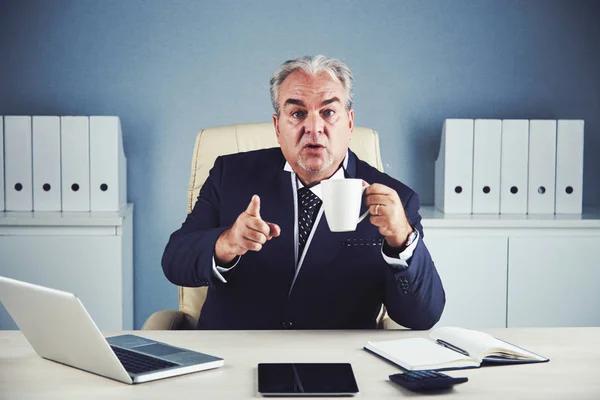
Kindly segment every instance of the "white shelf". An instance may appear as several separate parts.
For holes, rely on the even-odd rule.
[[[79,297],[101,330],[120,330],[133,328],[133,204],[129,204],[117,212],[0,212],[0,252],[1,256],[0,275],[48,287],[73,293]],[[12,329],[16,327],[4,309],[0,306],[0,329]]]
[[[70,226],[121,226],[125,218],[131,215],[133,211],[133,203],[126,204],[117,212],[21,212],[17,211],[5,212],[0,212],[0,226],[4,227],[9,226],[55,226],[59,227]]]
[[[445,214],[431,206],[421,208],[424,241],[434,261],[446,291],[446,307],[439,324],[461,326],[477,329],[493,327],[568,326],[600,326],[600,270],[596,265],[600,255],[600,212],[596,209],[588,209],[578,215],[521,215]]]
[[[600,228],[600,210],[596,209],[586,209],[583,214],[542,214],[538,215],[494,214],[445,214],[433,206],[421,206],[420,213],[423,219],[422,223],[425,228],[528,228],[536,229],[542,228]]]

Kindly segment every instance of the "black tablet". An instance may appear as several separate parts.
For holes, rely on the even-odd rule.
[[[358,388],[351,365],[347,363],[260,363],[258,367],[258,392],[264,396],[352,396],[358,393]]]

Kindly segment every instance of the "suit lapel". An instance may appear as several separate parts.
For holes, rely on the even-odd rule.
[[[301,275],[304,268],[313,268],[317,265],[327,265],[334,261],[338,255],[340,245],[348,235],[348,232],[331,232],[328,226],[324,212],[323,212],[314,233],[308,246],[306,254],[298,274]],[[356,168],[357,158],[355,154],[349,150],[348,164],[344,172],[345,178],[356,178]],[[361,215],[367,208],[363,203],[361,210]]]
[[[336,260],[340,247],[340,245],[347,236],[347,232],[330,232],[324,212],[320,212],[321,216],[306,251],[306,254],[295,279],[294,283],[302,274],[302,269],[310,269],[328,265]],[[354,178],[356,175],[356,155],[350,151],[348,153],[348,164],[344,171],[345,178]],[[364,205],[360,208],[367,209]]]
[[[347,236],[347,232],[331,232],[329,228],[323,211],[318,222],[318,224],[307,248],[305,257],[296,273],[293,283],[295,287],[297,279],[302,276],[302,270],[316,268],[329,265],[336,259],[341,248],[340,245]],[[356,178],[356,171],[357,157],[350,149],[348,152],[348,163],[344,171],[345,178]],[[292,217],[290,232],[292,232],[292,248],[291,252],[294,253],[294,238],[293,234],[294,230],[294,200],[291,201],[292,206],[292,210],[285,209]],[[366,209],[364,203],[361,207],[361,215]],[[288,175],[289,183],[292,186],[291,180]],[[293,286],[290,290],[290,296],[293,291]],[[292,191],[290,186],[290,192]]]
[[[347,166],[345,169],[345,174],[344,174],[346,178],[355,178],[356,176],[356,170],[357,158],[355,154],[350,150],[348,150],[348,161]]]
[[[277,224],[281,229],[281,233],[280,237],[275,238],[268,244],[271,255],[278,260],[276,262],[286,269],[289,268],[292,274],[295,268],[294,215],[294,195],[291,180],[291,174],[281,168],[275,176],[275,179],[265,183],[265,185],[261,185],[264,189],[264,199],[261,195],[261,216],[265,221]]]
[[[334,233],[330,232],[324,212],[319,221],[306,253],[305,257],[302,264],[302,269],[313,267],[318,264],[326,265],[333,261],[339,248],[337,241],[342,241],[343,239],[344,233]]]

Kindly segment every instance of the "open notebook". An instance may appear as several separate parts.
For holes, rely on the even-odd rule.
[[[407,370],[441,370],[471,368],[476,368],[486,363],[503,364],[547,362],[549,359],[519,347],[496,338],[486,333],[457,327],[441,327],[431,331],[429,338],[411,338],[374,342],[368,342],[365,349],[390,361]]]

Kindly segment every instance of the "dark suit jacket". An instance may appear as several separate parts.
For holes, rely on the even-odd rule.
[[[218,157],[201,190],[196,205],[180,228],[172,234],[163,254],[162,265],[166,277],[175,285],[195,287],[208,285],[208,293],[198,324],[198,329],[333,329],[374,328],[382,303],[386,306],[390,317],[401,325],[415,329],[429,329],[439,320],[445,304],[445,294],[435,266],[423,241],[418,195],[405,185],[358,159],[354,153],[350,152],[346,177],[361,178],[370,183],[380,183],[395,189],[400,197],[411,225],[420,232],[420,239],[406,270],[397,270],[385,262],[381,254],[382,235],[366,218],[353,232],[330,232],[324,215],[320,220],[296,281],[290,293],[295,271],[294,200],[290,172],[284,171],[285,159],[279,147]],[[279,224],[282,235],[267,242],[259,252],[249,252],[242,256],[237,266],[226,274],[227,283],[223,283],[213,275],[212,262],[214,247],[219,235],[234,223],[236,219],[247,207],[254,193],[261,197],[260,215],[264,220]]]

